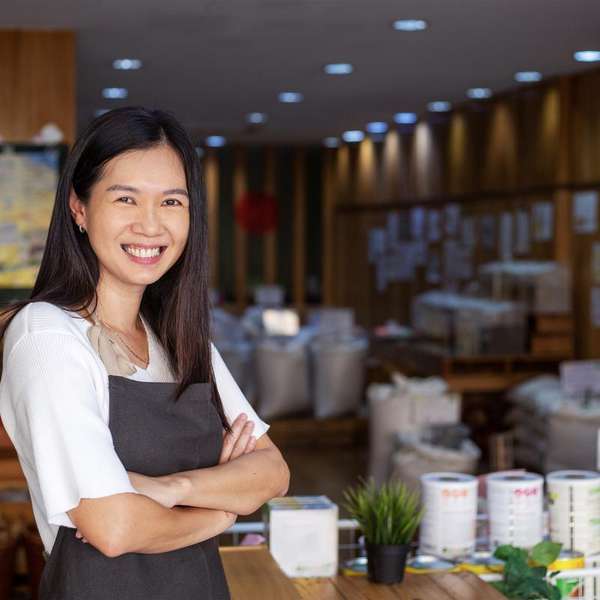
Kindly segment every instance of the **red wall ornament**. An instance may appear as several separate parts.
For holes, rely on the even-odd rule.
[[[253,234],[262,235],[273,231],[277,228],[278,218],[277,202],[275,198],[268,194],[260,192],[249,192],[242,195],[237,202],[235,209],[235,219],[242,229]]]

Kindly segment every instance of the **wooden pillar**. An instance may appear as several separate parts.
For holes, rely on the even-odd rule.
[[[210,270],[210,286],[215,289],[218,288],[219,254],[218,248],[219,240],[219,172],[219,164],[218,153],[214,150],[208,148],[204,161],[207,213],[208,235],[208,246]]]
[[[16,142],[29,140],[46,124],[50,122],[55,123],[63,132],[66,144],[74,143],[76,115],[75,98],[75,33],[68,31],[37,31],[1,30],[0,36],[0,135],[7,141]]]
[[[305,171],[305,153],[303,149],[299,149],[294,153],[293,166],[293,287],[292,297],[294,305],[300,310],[304,308],[305,300],[306,247],[305,231],[306,215],[306,194]]]
[[[235,298],[237,306],[241,310],[247,305],[247,233],[240,227],[236,219],[234,228],[235,286]],[[234,211],[237,206],[242,196],[247,190],[246,151],[241,147],[235,148],[234,163],[233,184],[234,206]]]
[[[275,284],[277,279],[277,232],[273,231],[266,234],[263,239],[263,279],[266,284]],[[276,191],[276,159],[274,147],[269,147],[266,151],[265,174],[264,187],[265,193],[277,198]]]

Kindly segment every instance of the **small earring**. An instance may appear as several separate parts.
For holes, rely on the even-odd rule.
[[[78,226],[81,233],[83,234],[85,232],[85,228],[80,224]]]

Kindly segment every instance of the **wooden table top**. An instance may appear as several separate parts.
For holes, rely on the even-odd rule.
[[[221,554],[233,600],[400,600],[506,600],[503,596],[476,576],[470,573],[423,575],[407,574],[402,584],[388,585],[378,585],[370,583],[365,576],[346,576],[340,575],[330,578],[290,579],[281,571],[265,546],[246,547],[221,547]]]

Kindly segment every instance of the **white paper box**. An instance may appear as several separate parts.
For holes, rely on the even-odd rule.
[[[288,496],[274,499],[268,502],[266,508],[266,515],[270,552],[285,574],[290,577],[330,577],[336,575],[338,566],[338,506],[330,501],[326,496]]]

